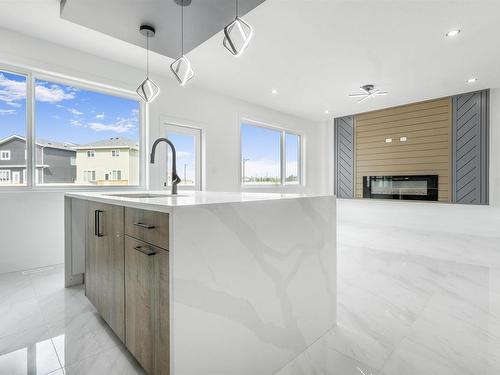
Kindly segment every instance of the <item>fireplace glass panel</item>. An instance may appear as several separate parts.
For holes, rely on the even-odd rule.
[[[368,198],[414,200],[421,200],[438,201],[438,175],[422,175],[420,176],[363,176],[363,197]]]

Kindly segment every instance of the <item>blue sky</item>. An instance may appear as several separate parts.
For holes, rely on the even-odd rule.
[[[245,173],[246,177],[254,176],[263,177],[280,177],[280,145],[281,133],[271,129],[253,126],[248,124],[241,125],[242,149],[242,159],[250,159],[245,162]]]
[[[123,98],[90,91],[58,83],[37,80],[35,84],[36,89],[35,116],[36,136],[40,138],[69,143],[82,144],[113,137],[124,137],[139,141],[139,105],[138,101]],[[13,134],[26,135],[26,94],[25,77],[5,72],[0,72],[0,138]]]
[[[246,177],[256,176],[259,177],[280,177],[281,131],[255,126],[248,124],[241,125],[242,147],[242,158],[250,160],[245,162],[245,173]],[[286,161],[286,175],[298,175],[297,168],[297,163],[299,151],[297,135],[286,133],[285,139]]]
[[[182,134],[178,134],[174,132],[168,132],[166,135],[169,140],[173,143],[176,149],[177,163],[177,174],[182,180],[195,181],[195,148],[194,137],[192,136]],[[184,166],[187,165],[185,170],[186,174],[184,176]],[[168,166],[170,172],[170,162]]]

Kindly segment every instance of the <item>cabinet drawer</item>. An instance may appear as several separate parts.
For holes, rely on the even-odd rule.
[[[169,227],[168,214],[131,208],[126,207],[125,210],[125,233],[130,236],[141,240],[164,249],[168,250],[169,232]]]

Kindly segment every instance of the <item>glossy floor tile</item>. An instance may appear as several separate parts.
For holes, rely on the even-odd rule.
[[[500,269],[494,261],[489,266],[485,260],[493,252],[500,252],[500,238],[492,238],[413,230],[396,231],[393,227],[341,223],[339,227],[338,270],[338,324],[275,374],[286,375],[500,375]],[[0,374],[103,374],[143,374],[142,370],[86,299],[82,287],[64,289],[63,284],[63,266],[55,266],[37,270],[0,275]],[[442,254],[460,254],[469,251],[476,253],[451,260]]]
[[[53,375],[74,374],[118,375],[127,374],[143,374],[141,368],[125,349],[122,343],[117,339],[85,297],[83,287],[64,288],[64,270],[61,264],[43,269],[0,275],[0,319],[0,375],[49,374]]]
[[[414,228],[398,228],[370,223],[362,225],[340,221],[339,228],[338,267],[339,275],[338,325],[331,330],[275,375],[301,375],[305,374],[338,375],[351,374],[364,375],[487,375],[500,374],[500,270],[497,259],[500,254],[500,237],[485,237],[418,230]]]

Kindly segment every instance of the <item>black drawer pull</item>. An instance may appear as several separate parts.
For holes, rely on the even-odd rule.
[[[140,227],[144,229],[153,229],[156,227],[153,225],[149,225],[139,222],[137,223],[135,223],[132,225]]]
[[[101,231],[101,214],[104,212],[101,210],[95,210],[94,215],[94,232],[95,236],[99,237],[103,237],[104,236],[102,232]]]
[[[140,246],[136,246],[134,249],[148,256],[151,256],[156,254],[157,253],[149,248]]]

